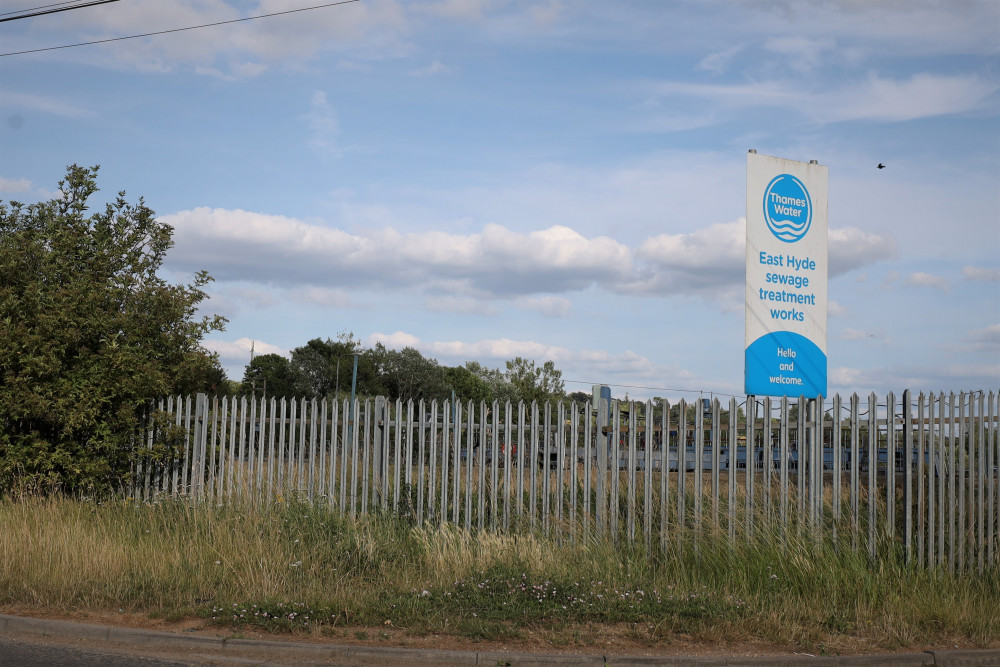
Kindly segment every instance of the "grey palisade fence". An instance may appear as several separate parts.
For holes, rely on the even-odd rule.
[[[919,566],[964,570],[998,565],[1000,395],[992,390],[942,394],[833,397],[819,402],[789,397],[686,401],[598,401],[533,404],[390,401],[383,398],[343,400],[192,396],[167,398],[154,407],[162,414],[144,433],[140,446],[150,454],[140,458],[129,493],[138,500],[180,495],[194,502],[222,503],[236,496],[264,503],[299,501],[322,503],[348,516],[390,511],[420,524],[450,522],[471,530],[536,530],[558,539],[642,540],[651,548],[751,538],[755,532],[828,540],[879,558],[891,554]],[[170,433],[171,448],[158,447]]]

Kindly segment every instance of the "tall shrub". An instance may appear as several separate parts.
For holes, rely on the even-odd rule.
[[[191,284],[170,284],[156,274],[172,244],[172,227],[159,221],[141,198],[134,204],[127,202],[123,191],[101,211],[88,214],[87,200],[97,191],[97,169],[72,165],[59,185],[60,195],[52,200],[29,205],[0,202],[0,492],[16,484],[42,490],[99,493],[116,488],[131,466],[135,433],[142,412],[152,399],[171,393],[200,391],[222,378],[217,360],[200,346],[206,332],[223,329],[225,319],[218,317],[196,317],[196,307],[207,296],[202,288],[212,279],[206,272],[198,273]]]

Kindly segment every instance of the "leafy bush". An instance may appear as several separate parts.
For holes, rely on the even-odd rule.
[[[226,381],[217,360],[200,346],[206,332],[223,329],[225,320],[219,316],[195,318],[196,307],[207,296],[202,289],[212,278],[205,272],[198,273],[191,284],[169,284],[156,274],[172,244],[172,227],[156,220],[154,212],[140,199],[135,205],[127,202],[123,191],[102,211],[87,215],[87,201],[97,190],[97,169],[72,165],[59,185],[60,197],[26,206],[14,201],[0,206],[0,490],[17,486],[34,490],[100,493],[117,488],[131,466],[135,431],[150,400],[172,393],[192,393]]]

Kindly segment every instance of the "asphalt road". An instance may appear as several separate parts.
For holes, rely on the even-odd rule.
[[[349,658],[309,656],[290,654],[282,656],[271,651],[256,652],[251,649],[232,656],[204,653],[200,647],[185,647],[182,643],[175,649],[116,646],[105,646],[82,645],[56,637],[21,636],[14,638],[0,636],[0,667],[233,667],[359,667],[376,664],[391,666],[406,664],[406,660],[396,654],[374,663],[369,660],[359,663]],[[434,660],[437,667],[447,667],[450,663],[446,660]]]
[[[149,657],[126,653],[119,653],[101,649],[43,642],[34,642],[23,638],[15,639],[0,637],[0,667],[186,667],[209,664]]]
[[[668,655],[644,656],[610,655],[582,655],[394,648],[388,647],[346,646],[323,642],[298,642],[228,638],[188,633],[176,633],[16,616],[0,614],[0,667],[193,667],[214,666],[300,667],[380,665],[495,667],[500,664],[515,667],[605,667],[610,664],[626,667],[673,667],[696,665],[703,667],[732,667],[736,665],[762,667],[806,665],[810,667],[1000,667],[1000,650],[931,650],[909,653],[849,656],[818,657],[801,654],[763,656],[695,657]]]

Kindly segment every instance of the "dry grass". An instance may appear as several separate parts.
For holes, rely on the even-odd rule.
[[[555,644],[593,635],[594,627],[622,630],[641,646],[673,642],[760,642],[814,651],[917,649],[941,645],[1000,646],[1000,578],[996,566],[983,574],[954,575],[905,567],[888,555],[874,562],[851,551],[756,531],[754,539],[730,545],[723,535],[695,542],[690,535],[678,535],[668,551],[588,539],[561,543],[530,533],[471,533],[455,527],[413,527],[392,515],[347,521],[322,508],[293,503],[190,506],[181,501],[147,504],[30,498],[0,500],[0,604],[43,610],[129,611],[170,617],[197,616],[229,625],[298,631],[344,626],[382,627],[389,619],[394,632],[452,634],[482,641],[547,636]]]

